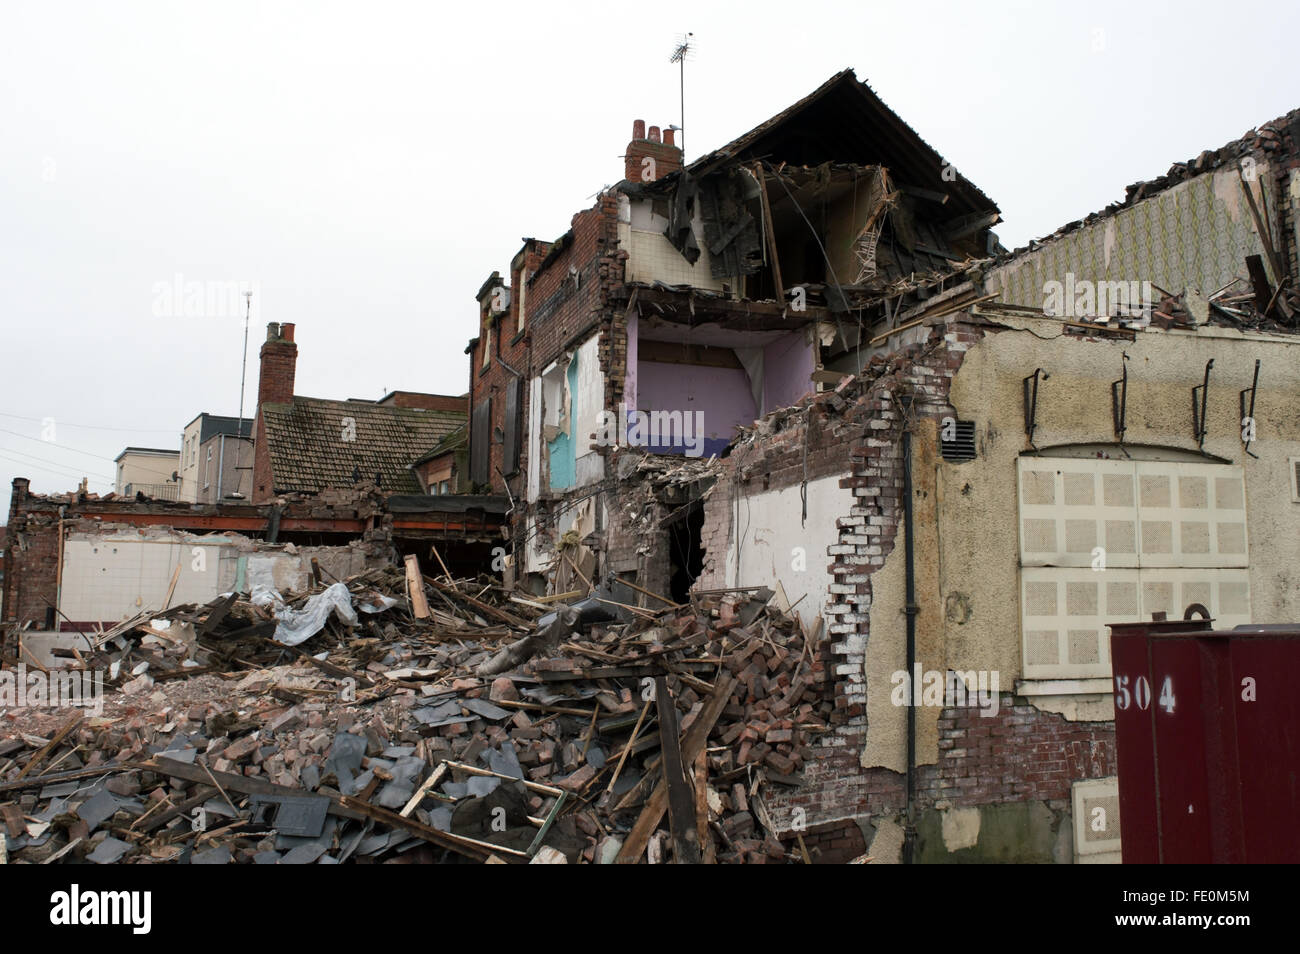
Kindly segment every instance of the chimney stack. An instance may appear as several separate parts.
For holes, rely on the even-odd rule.
[[[291,323],[273,323],[267,325],[267,338],[260,351],[260,363],[257,408],[266,403],[287,404],[292,402],[296,369],[297,347],[293,340],[295,325]]]
[[[673,130],[662,130],[657,126],[649,126],[648,131],[644,120],[634,120],[633,136],[625,151],[625,179],[634,182],[651,182],[682,169],[682,151],[676,146]]]

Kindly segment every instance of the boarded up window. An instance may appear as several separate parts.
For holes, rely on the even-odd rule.
[[[506,399],[503,446],[503,470],[508,477],[518,472],[520,449],[522,394],[523,382],[522,378],[516,378],[507,389]]]
[[[474,407],[472,414],[470,441],[470,480],[472,484],[486,484],[490,482],[490,454],[491,398],[487,397]]]
[[[1025,457],[1018,460],[1021,582],[1021,618],[1025,672],[1028,678],[1081,678],[1110,676],[1108,623],[1147,620],[1157,611],[1180,620],[1191,603],[1206,606],[1219,629],[1250,622],[1247,535],[1243,468],[1190,462],[1128,461]]]

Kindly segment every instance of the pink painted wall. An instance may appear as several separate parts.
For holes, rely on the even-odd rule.
[[[815,369],[813,350],[806,340],[805,331],[800,329],[772,342],[764,348],[764,361],[763,414],[792,405],[815,388],[810,377]]]
[[[638,365],[637,384],[638,409],[644,411],[666,411],[703,412],[704,456],[719,452],[734,438],[736,425],[751,426],[757,415],[748,377],[742,369],[709,367],[641,361]]]

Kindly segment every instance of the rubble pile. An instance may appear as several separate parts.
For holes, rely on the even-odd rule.
[[[94,636],[70,663],[107,669],[114,685],[98,711],[14,709],[0,716],[0,850],[10,863],[412,863],[425,862],[586,863],[694,861],[733,863],[810,861],[800,839],[780,842],[763,805],[769,785],[798,786],[811,739],[831,722],[832,699],[814,634],[772,605],[768,590],[709,591],[682,605],[645,592],[635,606],[626,589],[601,589],[573,605],[505,590],[497,582],[421,577],[410,559],[406,569],[372,570],[286,602],[260,594],[228,594],[208,604],[141,616]]]

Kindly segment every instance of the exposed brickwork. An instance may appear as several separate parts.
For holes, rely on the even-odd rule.
[[[518,389],[519,409],[519,427],[515,437],[521,450],[527,419],[527,371],[529,352],[527,329],[523,335],[518,332],[518,304],[519,272],[515,270],[513,286],[507,286],[502,279],[486,282],[480,291],[479,304],[480,328],[491,327],[491,335],[481,333],[472,352],[470,409],[491,398],[491,412],[487,435],[489,443],[489,482],[483,487],[463,489],[502,495],[508,492],[518,499],[524,492],[526,468],[523,452],[518,457],[516,466],[507,471],[505,446],[507,401],[511,390]],[[498,312],[494,306],[503,299],[502,291],[511,290],[510,303],[506,309]],[[483,349],[490,347],[487,366],[483,366]],[[539,254],[533,249],[530,257],[537,258]],[[527,242],[523,254],[530,254]]]
[[[843,864],[866,853],[868,846],[861,828],[851,819],[810,828],[801,832],[803,843],[813,864]],[[786,850],[794,857],[800,857],[800,845],[792,833],[785,841]]]
[[[674,130],[664,129],[661,136],[659,127],[650,127],[647,133],[643,121],[637,120],[634,124],[633,137],[625,152],[625,179],[635,182],[648,182],[658,180],[682,168],[682,151],[674,142]]]
[[[623,254],[617,247],[617,196],[612,192],[603,194],[592,208],[578,213],[573,217],[570,231],[554,244],[527,285],[526,320],[530,330],[531,348],[530,375],[538,374],[563,352],[577,344],[608,317],[605,312],[610,288],[621,288]]]
[[[268,323],[267,337],[260,350],[257,409],[254,426],[253,503],[265,503],[274,496],[273,477],[268,443],[261,408],[264,403],[287,404],[292,403],[296,371],[297,348],[293,341],[294,324]]]
[[[451,411],[468,414],[468,395],[448,395],[403,391],[394,391],[377,403],[402,408]]]
[[[253,485],[252,501],[258,504],[265,503],[274,497],[273,477],[269,449],[264,422],[259,412],[254,424]]]
[[[250,504],[221,504],[138,502],[131,498],[106,499],[76,494],[52,496],[30,494],[27,478],[14,478],[4,545],[7,559],[4,578],[3,619],[7,622],[32,622],[43,628],[49,606],[57,603],[60,508],[63,512],[64,533],[95,532],[107,527],[148,526],[171,526],[197,533],[227,530],[249,537],[266,537],[272,508]],[[315,543],[331,522],[338,521],[338,543],[351,536],[386,548],[392,537],[393,516],[383,509],[383,494],[372,484],[362,483],[355,488],[327,489],[317,494],[282,498],[281,520],[308,519],[321,522],[311,533]],[[290,542],[295,534],[282,526],[280,540]]]
[[[998,713],[985,717],[977,707],[947,708],[940,717],[939,763],[921,768],[918,779],[918,795],[923,805],[931,805],[939,799],[961,806],[1039,799],[1043,800],[1070,799],[1070,784],[1080,779],[1110,776],[1116,773],[1114,722],[1072,722],[1057,714],[1043,712],[1008,694],[1002,694]]]
[[[258,407],[265,403],[283,404],[292,402],[296,369],[297,347],[293,340],[294,324],[269,323],[267,337],[260,350],[260,365],[258,389]]]
[[[948,400],[949,385],[970,346],[982,338],[987,329],[958,314],[935,328],[927,342],[872,361],[859,377],[767,418],[723,463],[725,467],[707,507],[702,542],[706,550],[703,588],[725,586],[725,554],[731,542],[733,486],[743,495],[796,486],[803,480],[841,473],[840,486],[852,491],[854,503],[838,521],[839,541],[829,548],[827,570],[834,579],[823,615],[827,627],[815,661],[814,676],[833,682],[836,702],[832,730],[814,744],[800,790],[773,790],[768,806],[779,829],[789,828],[797,808],[809,829],[863,816],[901,811],[905,803],[905,777],[885,769],[862,769],[859,759],[866,742],[866,654],[872,598],[871,574],[882,568],[894,547],[902,516],[903,468],[900,434],[905,402],[911,401],[911,420],[956,415]],[[941,800],[953,805],[978,805],[1005,801],[1068,799],[1070,782],[1114,773],[1113,723],[1070,722],[1007,696],[997,717],[983,718],[976,709],[948,709],[942,714],[939,764],[918,768],[918,802],[921,809]]]

